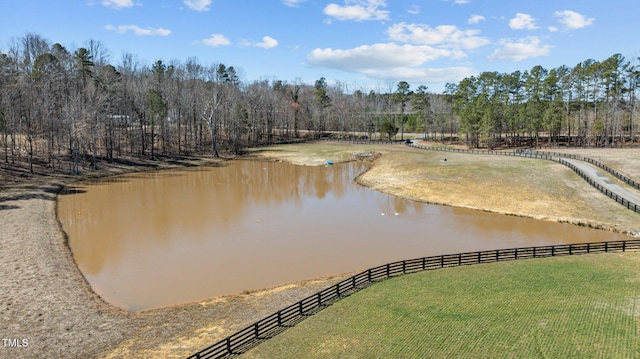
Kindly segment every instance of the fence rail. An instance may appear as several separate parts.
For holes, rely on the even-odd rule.
[[[535,151],[523,150],[510,152],[477,150],[469,150],[453,148],[440,147],[422,146],[412,143],[408,146],[428,150],[451,152],[477,154],[512,156],[523,157],[548,160],[560,163],[570,168],[591,185],[602,193],[636,213],[640,213],[640,204],[634,203],[611,191],[598,183],[585,173],[574,165],[569,162],[562,159],[563,158],[575,159],[587,162],[605,170],[635,188],[640,189],[640,184],[605,165],[592,159],[577,155],[559,153]]]
[[[636,189],[640,189],[640,183],[635,181],[632,179],[625,176],[621,173],[610,167],[602,163],[591,158],[586,157],[579,155],[563,153],[540,151],[535,151],[541,153],[555,157],[562,158],[566,158],[580,160],[589,163],[598,167],[604,170],[620,180]]]
[[[346,138],[319,138],[318,141],[330,142],[334,142],[354,144],[401,144],[406,143],[403,141],[394,141],[378,139],[368,139]]]
[[[226,358],[243,353],[265,340],[270,338],[330,305],[336,301],[369,286],[373,283],[405,274],[435,269],[523,259],[610,252],[624,252],[630,250],[640,250],[640,238],[630,240],[572,244],[538,246],[470,252],[418,258],[389,263],[363,271],[317,293],[307,297],[256,322],[218,342],[188,357],[187,359],[213,359]]]
[[[581,170],[571,163],[561,159],[557,161],[570,168],[579,175],[586,181],[601,192],[627,208],[637,213],[640,213],[640,205],[632,202],[613,192],[601,185],[595,181]]]

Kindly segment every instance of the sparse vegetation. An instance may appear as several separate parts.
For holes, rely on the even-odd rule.
[[[640,232],[640,216],[607,198],[566,167],[549,161],[499,156],[458,154],[414,149],[404,146],[382,145],[364,145],[322,142],[302,144],[293,146],[287,145],[264,147],[252,154],[256,156],[284,160],[299,164],[323,164],[327,160],[338,162],[351,159],[354,152],[367,151],[378,151],[383,155],[371,169],[356,180],[361,184],[386,193],[425,202],[434,203],[570,223],[626,232]],[[619,156],[634,157],[634,150],[618,150]]]

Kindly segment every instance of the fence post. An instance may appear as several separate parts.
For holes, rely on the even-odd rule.
[[[458,265],[461,266],[462,262],[462,253],[459,253],[458,256]]]
[[[555,254],[555,246],[552,245],[551,248],[551,256],[554,256]]]
[[[368,269],[367,274],[368,281],[369,283],[373,280],[372,279],[371,269]]]
[[[257,321],[254,325],[254,335],[256,339],[260,339],[259,336],[259,324]]]
[[[318,292],[317,295],[317,302],[318,307],[320,307],[322,303],[321,296],[322,298],[322,292]]]
[[[406,272],[406,260],[403,260],[402,265],[402,271],[404,275]]]
[[[303,313],[303,305],[302,301],[300,301],[298,302],[299,306],[299,315],[301,315],[302,317]]]
[[[608,242],[605,242],[605,252],[608,252]]]
[[[281,311],[278,311],[277,314],[277,322],[279,327],[282,326]]]
[[[390,278],[390,265],[388,262],[386,265],[386,272],[387,278]]]
[[[536,258],[536,248],[534,245],[533,250],[533,257]]]
[[[572,255],[572,244],[570,244],[569,247],[569,255]]]
[[[422,260],[422,270],[425,270],[426,268],[426,257],[423,257]]]
[[[625,252],[626,246],[626,241],[623,241],[622,246],[622,251]]]
[[[441,255],[441,261],[440,259],[441,264],[441,268],[444,268],[444,255]]]
[[[514,256],[514,260],[515,258],[517,261],[518,257],[518,248],[515,248]]]
[[[232,354],[231,347],[231,339],[232,338],[228,337],[226,339],[226,348],[229,356],[230,355]]]

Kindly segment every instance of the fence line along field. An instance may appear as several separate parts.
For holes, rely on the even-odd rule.
[[[640,278],[637,270],[640,263],[640,252],[626,252],[580,256],[545,258],[467,266],[411,274],[376,284],[346,298],[245,353],[245,358],[374,358],[462,357],[485,358],[507,357],[516,358],[628,358],[640,356]]]

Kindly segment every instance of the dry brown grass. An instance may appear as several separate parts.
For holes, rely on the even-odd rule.
[[[615,148],[611,149],[607,148],[594,148],[592,149],[554,149],[549,151],[554,152],[575,154],[594,159],[606,165],[616,169],[616,170],[637,181],[640,181],[640,149],[619,149]]]
[[[380,151],[383,155],[370,170],[358,178],[359,184],[390,194],[430,203],[447,205],[561,222],[565,222],[623,232],[640,232],[640,216],[615,203],[589,185],[571,170],[562,165],[548,161],[500,156],[474,155],[422,150],[399,145],[361,145],[323,142],[292,146],[276,146],[264,148],[252,154],[259,157],[284,160],[300,164],[323,164],[326,160],[340,162],[351,158],[353,153],[364,151]],[[318,154],[323,154],[322,161],[308,160],[317,158]],[[624,152],[624,156],[633,156],[632,152]]]

